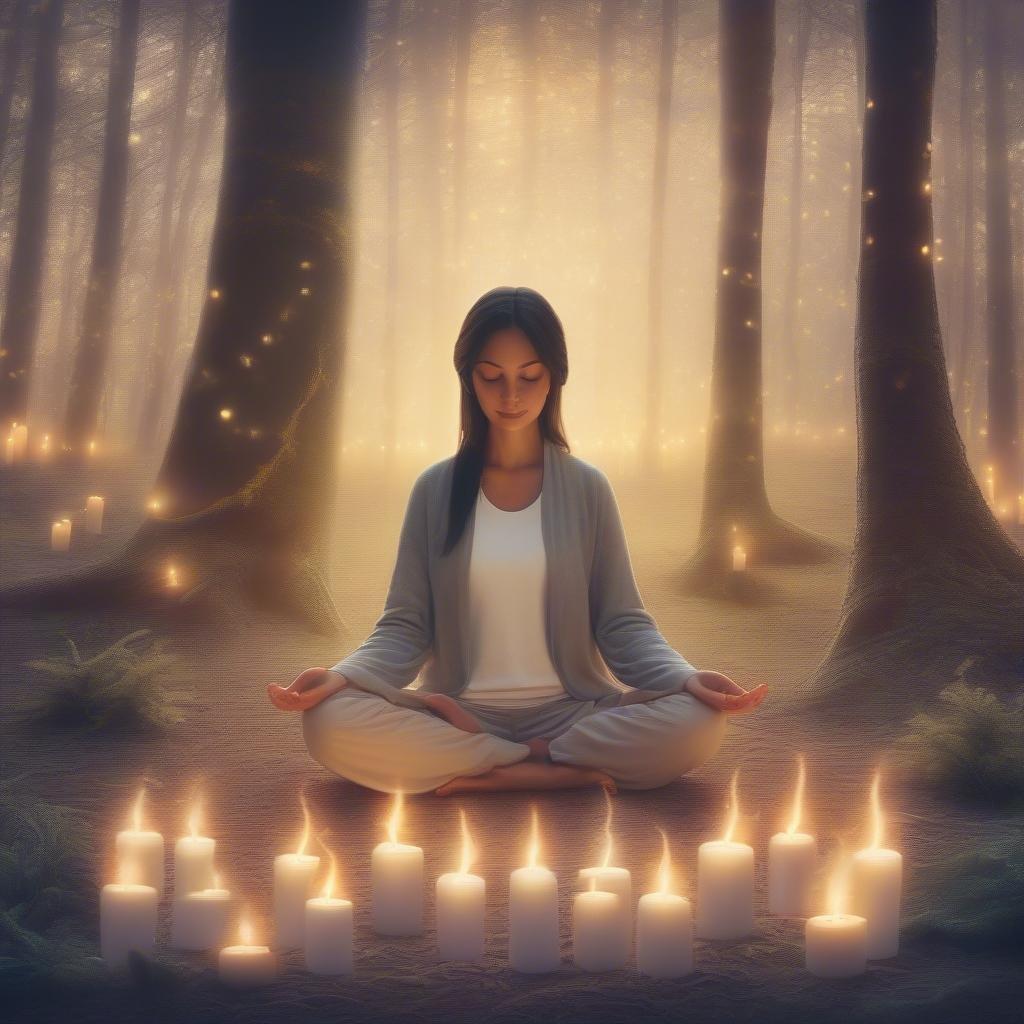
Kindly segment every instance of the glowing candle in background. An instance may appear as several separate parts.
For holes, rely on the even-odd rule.
[[[118,833],[116,837],[116,850],[119,861],[129,866],[129,871],[141,884],[153,887],[161,896],[164,889],[164,839],[161,833],[142,829],[142,807],[146,789],[142,786],[133,805],[129,828]]]
[[[329,871],[320,895],[306,901],[304,912],[304,952],[307,969],[313,973],[329,975],[347,975],[353,973],[353,904],[348,900],[334,895],[337,882],[337,863],[332,849],[325,847],[329,860]]]
[[[26,457],[28,445],[28,429],[26,424],[20,423],[15,423],[12,428],[12,435],[14,439],[14,462],[23,462]]]
[[[39,452],[41,461],[47,461],[49,457],[51,449],[51,442],[49,434],[44,434],[40,444]]]
[[[420,847],[398,843],[398,829],[401,821],[403,793],[398,790],[394,795],[392,812],[387,821],[388,840],[377,845],[372,852],[371,867],[371,892],[373,925],[377,934],[396,936],[421,934],[423,929],[423,851]]]
[[[178,572],[177,568],[173,564],[167,565],[166,576],[166,582],[169,589],[177,589],[180,584]]]
[[[65,552],[69,551],[71,532],[71,519],[65,518],[58,521],[54,522],[51,531],[51,547],[53,551]]]
[[[613,807],[610,795],[605,790],[607,809],[604,852],[601,866],[581,868],[578,876],[581,888],[585,891],[594,888],[598,890],[617,894],[620,898],[620,908],[626,927],[631,935],[632,929],[632,908],[633,902],[630,870],[611,865],[613,849],[612,820]],[[593,887],[591,881],[596,883]]]
[[[802,755],[799,759],[798,779],[792,812],[787,831],[773,834],[769,845],[768,886],[768,913],[792,916],[808,916],[811,908],[811,896],[817,857],[816,839],[812,836],[798,831],[801,819],[805,779],[805,764]]]
[[[1019,525],[1024,525],[1024,493],[1018,494],[1018,514],[1017,519]]]
[[[102,525],[104,509],[104,499],[99,496],[91,496],[87,498],[86,513],[86,527],[89,532],[96,534],[102,533]]]
[[[477,852],[469,833],[464,810],[460,809],[460,825],[462,837],[462,852],[459,871],[442,874],[436,881],[436,918],[438,951],[440,960],[455,960],[478,961],[484,956],[485,882],[481,876],[469,873]]]
[[[995,483],[995,475],[994,466],[990,464],[985,467],[986,471],[985,486],[986,499],[993,508],[996,502]]]
[[[15,461],[16,451],[16,442],[13,433],[8,435],[5,446],[5,463],[8,465],[13,465]]]
[[[175,844],[174,867],[174,893],[177,900],[189,893],[214,887],[214,867],[215,839],[199,835],[201,805],[198,796],[194,802],[188,818],[189,835],[178,839]]]
[[[754,853],[750,846],[732,840],[739,816],[738,799],[738,768],[732,776],[729,814],[723,839],[702,843],[698,850],[698,883],[696,933],[698,937],[712,939],[729,939],[747,936],[753,933],[753,907]]]
[[[873,838],[870,846],[854,854],[851,866],[851,905],[854,913],[867,919],[867,959],[885,959],[898,954],[902,879],[902,857],[897,851],[883,848],[884,826],[879,796],[880,773],[876,773],[872,784],[870,796],[873,825]]]
[[[809,972],[822,977],[849,977],[865,972],[867,959],[867,923],[864,917],[844,912],[848,868],[846,858],[840,853],[837,865],[830,879],[828,896],[829,914],[808,918],[805,928],[805,963]]]
[[[227,939],[232,900],[230,891],[222,887],[219,876],[215,873],[213,887],[188,893],[173,901],[172,918],[171,947],[176,949],[198,951],[220,948]]]
[[[100,895],[100,942],[101,956],[111,965],[117,967],[126,964],[130,953],[134,951],[147,956],[152,955],[155,945],[158,894],[156,888],[138,883],[132,873],[133,867],[131,860],[119,864],[119,881],[103,886]]]
[[[744,571],[746,567],[746,552],[742,545],[736,544],[732,550],[732,568],[734,572]]]
[[[274,861],[273,879],[275,935],[274,946],[278,949],[301,948],[304,940],[306,902],[312,894],[314,877],[321,859],[316,855],[305,853],[312,832],[309,811],[304,792],[299,794],[303,817],[303,828],[296,852],[277,855]]]
[[[658,829],[662,837],[663,849],[658,871],[658,891],[642,895],[638,904],[636,931],[636,954],[637,970],[652,977],[671,978],[684,976],[693,970],[693,916],[690,900],[672,892],[671,861],[667,838],[664,830]]]
[[[243,913],[239,926],[239,944],[223,948],[220,952],[218,960],[218,970],[220,979],[226,984],[236,987],[252,987],[266,985],[274,980],[276,973],[276,959],[268,946],[254,944],[254,933],[247,916]]]
[[[629,958],[629,933],[626,927],[626,919],[622,912],[622,898],[616,893],[596,889],[597,876],[590,876],[588,889],[575,895],[573,907],[573,958],[577,966],[586,971],[603,971],[619,969],[625,966]]]
[[[537,864],[539,853],[539,825],[536,804],[531,806],[531,838],[528,849],[527,865],[512,871],[510,877],[509,918],[509,961],[511,969],[525,973],[542,973],[558,970],[561,961],[560,952],[557,889],[557,881],[553,872]]]

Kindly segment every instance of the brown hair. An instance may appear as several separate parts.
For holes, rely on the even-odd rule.
[[[541,436],[569,452],[561,416],[561,392],[568,375],[568,360],[563,327],[551,304],[536,291],[527,287],[500,286],[488,291],[475,302],[464,319],[454,350],[454,365],[461,382],[460,433],[449,500],[449,528],[442,554],[447,556],[462,535],[479,490],[490,423],[479,404],[472,382],[472,371],[482,349],[495,332],[513,326],[523,331],[550,373],[550,389],[539,419]]]

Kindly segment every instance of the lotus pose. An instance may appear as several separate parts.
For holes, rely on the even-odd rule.
[[[562,324],[549,303],[532,289],[501,287],[484,294],[467,314],[453,356],[461,387],[461,440],[456,454],[425,469],[415,481],[408,502],[384,612],[364,643],[332,668],[307,668],[287,687],[271,683],[267,694],[278,708],[302,713],[304,739],[313,758],[341,777],[384,792],[451,794],[466,791],[602,786],[644,789],[665,785],[707,760],[721,744],[727,714],[752,711],[766,695],[765,683],[747,691],[720,672],[697,670],[667,643],[642,601],[634,578],[616,498],[602,470],[568,452],[559,401],[569,368]]]

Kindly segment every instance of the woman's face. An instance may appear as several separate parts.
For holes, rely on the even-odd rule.
[[[492,427],[504,430],[521,430],[536,422],[543,408],[550,388],[550,373],[526,335],[517,327],[508,327],[494,333],[481,350],[472,372],[475,393],[482,408]],[[514,412],[518,416],[505,416]]]

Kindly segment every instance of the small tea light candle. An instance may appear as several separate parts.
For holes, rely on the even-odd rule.
[[[805,959],[807,970],[818,976],[832,978],[856,976],[866,971],[868,939],[867,923],[864,917],[845,913],[843,907],[846,891],[846,865],[842,860],[829,883],[830,914],[808,918],[805,928]]]
[[[191,834],[176,841],[174,858],[175,898],[179,899],[191,892],[213,888],[215,880],[214,868],[215,840],[198,834],[199,826],[200,807],[198,799],[194,804],[189,816],[188,826]]]
[[[149,957],[154,952],[157,921],[157,890],[151,886],[135,883],[132,878],[130,865],[121,864],[121,881],[103,886],[100,896],[100,942],[101,956],[112,966],[119,967],[125,965],[132,950]]]
[[[460,809],[461,826],[463,843],[461,864],[458,871],[443,874],[436,880],[436,922],[439,960],[480,961],[484,956],[485,879],[468,871],[475,858],[476,850],[469,834],[464,811]]]
[[[659,870],[659,891],[645,894],[639,899],[636,926],[636,959],[638,971],[649,976],[663,978],[674,978],[688,975],[693,969],[693,916],[690,900],[671,892],[671,863],[666,834],[660,829],[662,835],[663,852]]]
[[[805,776],[805,764],[802,755],[799,760],[799,771],[792,815],[787,831],[774,834],[769,844],[768,885],[768,913],[781,915],[806,917],[810,914],[812,890],[817,859],[817,845],[814,836],[798,831],[801,819]]]
[[[595,972],[619,969],[625,966],[629,958],[629,932],[625,926],[621,897],[615,893],[595,889],[597,878],[592,876],[590,880],[591,889],[575,894],[573,909],[573,954],[575,963],[583,970]]]
[[[752,935],[754,922],[753,913],[754,856],[751,846],[731,840],[738,817],[737,770],[732,778],[730,814],[724,839],[702,843],[698,850],[698,883],[696,933],[698,937],[709,939],[731,939]]]
[[[116,837],[116,849],[119,861],[128,865],[132,876],[145,885],[153,886],[159,896],[163,894],[165,877],[164,866],[164,839],[161,833],[142,829],[142,807],[145,791],[141,788],[132,809],[132,819],[129,828],[118,833]]]
[[[102,533],[102,526],[104,507],[104,499],[99,496],[91,496],[87,498],[86,513],[86,527],[89,532],[96,534]]]
[[[236,987],[255,987],[269,984],[275,979],[277,967],[275,957],[268,946],[253,944],[253,932],[248,920],[243,917],[239,926],[240,944],[221,949],[218,959],[218,970],[220,979],[226,984]]]
[[[172,912],[171,947],[179,950],[200,951],[220,948],[227,939],[232,900],[230,891],[221,887],[215,875],[215,887],[188,893],[174,901]]]
[[[539,831],[536,805],[532,809],[532,835],[528,853],[528,865],[511,871],[509,906],[509,964],[513,970],[524,973],[544,973],[557,970],[561,964],[556,876],[548,869],[536,863],[539,853]]]
[[[402,792],[395,793],[393,810],[388,822],[389,839],[377,845],[372,852],[371,865],[371,894],[373,927],[377,934],[390,936],[419,935],[423,929],[423,902],[424,870],[423,851],[420,847],[399,843],[397,839],[402,807]]]
[[[732,568],[734,572],[744,571],[746,567],[746,552],[743,546],[739,545],[735,545],[732,550]]]
[[[310,836],[310,821],[308,808],[304,794],[299,794],[304,818],[304,825],[297,852],[281,854],[275,858],[273,871],[274,893],[275,947],[279,949],[299,948],[303,945],[305,925],[306,903],[312,894],[314,877],[320,862],[320,857],[305,852]]]
[[[304,913],[304,940],[303,945],[307,969],[312,973],[328,975],[349,975],[353,973],[353,905],[349,900],[334,896],[336,882],[337,866],[333,851],[328,850],[330,861],[330,871],[320,896],[307,900]]]
[[[65,518],[53,523],[51,533],[51,547],[53,551],[65,552],[69,551],[71,532],[71,519]]]

